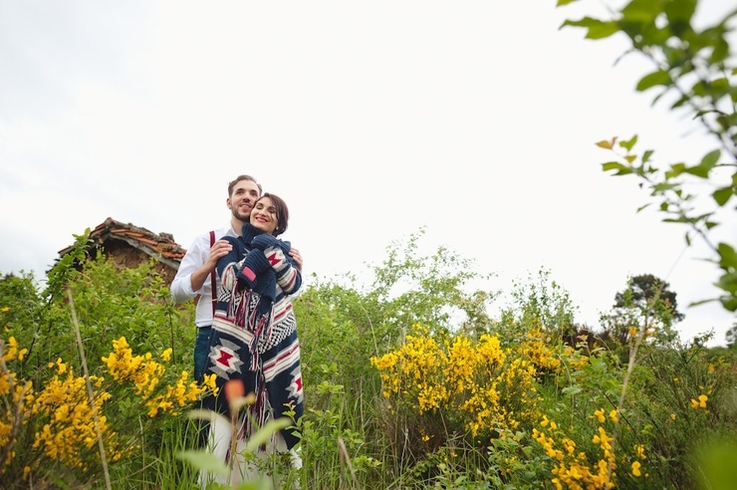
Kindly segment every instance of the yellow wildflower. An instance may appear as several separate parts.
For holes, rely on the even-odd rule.
[[[609,414],[610,419],[615,423],[618,423],[619,419],[618,414],[618,410],[614,409]]]
[[[606,419],[605,420],[604,410],[602,409],[598,409],[600,410],[596,410],[594,414],[597,418],[600,423],[604,423]]]
[[[639,461],[636,461],[631,464],[632,469],[632,475],[636,477],[642,476],[641,475],[641,470],[640,472],[641,464]]]
[[[706,408],[706,403],[708,399],[707,395],[702,394],[698,396],[698,400],[693,398],[689,401],[691,401],[691,407],[694,409],[702,408]]]
[[[647,459],[644,450],[644,445],[640,444],[639,444],[635,446],[635,448],[638,458],[642,460]]]

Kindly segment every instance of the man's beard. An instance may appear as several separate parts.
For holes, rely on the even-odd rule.
[[[250,214],[250,209],[248,213],[249,214],[244,214],[241,212],[239,207],[235,207],[231,209],[232,213],[232,214],[236,219],[245,223],[249,222]]]

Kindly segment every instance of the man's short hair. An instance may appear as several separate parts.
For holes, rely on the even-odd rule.
[[[263,191],[262,187],[255,178],[251,176],[246,174],[242,174],[237,177],[228,184],[228,196],[231,196],[234,188],[239,181],[246,180],[254,182],[257,186],[259,190],[259,195],[261,195]]]

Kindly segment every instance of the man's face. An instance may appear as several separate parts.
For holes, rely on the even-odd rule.
[[[240,180],[234,187],[231,195],[227,200],[227,205],[236,219],[245,223],[249,221],[250,214],[254,204],[260,195],[258,187],[255,182],[248,180]]]

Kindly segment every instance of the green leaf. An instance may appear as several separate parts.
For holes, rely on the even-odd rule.
[[[655,18],[661,13],[661,1],[657,0],[632,0],[622,11],[623,17],[623,21],[630,23],[647,23],[654,22]]]
[[[582,392],[582,388],[578,386],[570,386],[562,389],[562,393],[566,395],[572,396]]]
[[[612,22],[603,22],[589,26],[589,29],[586,38],[595,40],[599,39],[603,39],[609,37],[619,31],[619,27],[616,22],[610,21]]]
[[[721,155],[721,150],[717,149],[704,156],[699,166],[703,166],[711,170],[717,163]]]
[[[705,155],[699,165],[687,168],[682,171],[705,179],[709,177],[710,172],[717,164],[721,154],[721,151],[717,149]]]
[[[729,267],[733,268],[737,268],[737,254],[733,247],[723,242],[722,242],[717,245],[717,250],[720,257],[719,266],[725,268]]]
[[[638,137],[637,135],[634,135],[630,140],[626,141],[620,141],[619,146],[626,149],[628,152],[632,150],[633,146],[636,144]]]
[[[665,172],[665,176],[666,180],[676,177],[681,174],[686,170],[686,164],[682,163],[671,164],[671,169]]]
[[[697,0],[671,0],[664,3],[664,11],[670,24],[671,30],[678,37],[683,38],[684,32],[691,30],[690,22],[696,8]]]
[[[656,71],[644,76],[638,83],[636,87],[636,90],[641,92],[658,85],[669,86],[673,83],[667,71],[661,70]]]
[[[612,162],[607,162],[602,164],[602,170],[605,172],[613,170],[616,170],[616,173],[613,175],[624,175],[633,173],[633,170],[629,167],[619,162],[610,161]]]
[[[711,195],[715,201],[720,207],[725,205],[729,200],[735,193],[735,189],[731,186],[718,189]]]
[[[728,42],[722,37],[715,45],[709,60],[711,64],[715,65],[725,60],[729,55],[729,51],[730,47]]]
[[[228,475],[228,469],[224,461],[208,451],[187,450],[176,453],[176,457],[181,460],[188,462],[194,467],[200,470],[204,470],[210,473],[223,475],[224,476]]]
[[[276,432],[294,424],[289,418],[283,417],[275,420],[270,420],[253,435],[249,439],[244,451],[248,452],[253,452],[260,446],[265,444],[270,440],[272,435]]]
[[[676,184],[664,182],[660,183],[659,183],[652,186],[653,192],[653,194],[658,193],[662,193],[666,191],[672,190],[678,187],[680,185]]]
[[[643,154],[641,161],[644,164],[650,160],[650,158],[654,152],[653,150],[646,150]]]
[[[664,9],[667,16],[671,23],[675,21],[690,21],[696,10],[697,0],[672,0],[665,3]]]
[[[701,165],[698,165],[693,167],[689,167],[684,170],[684,172],[704,179],[708,178],[710,169]]]
[[[618,25],[614,22],[606,22],[589,17],[583,17],[585,18],[575,21],[568,19],[561,25],[561,29],[566,26],[581,27],[587,28],[588,31],[585,37],[589,39],[602,39],[610,36],[619,30]]]
[[[671,109],[675,109],[682,106],[686,103],[690,101],[690,97],[687,95],[685,95],[681,97],[671,106]]]
[[[235,490],[269,490],[273,489],[271,479],[264,477],[258,477],[256,478],[239,484],[232,489]]]
[[[579,0],[558,0],[556,6],[556,7],[561,6],[563,6],[574,2]]]

